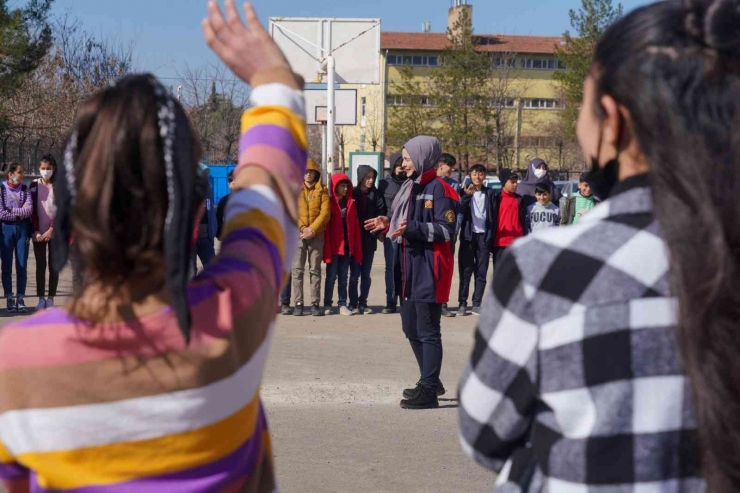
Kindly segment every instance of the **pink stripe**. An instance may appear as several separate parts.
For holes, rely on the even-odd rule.
[[[245,150],[240,156],[239,161],[240,165],[235,172],[235,174],[246,166],[259,166],[279,177],[286,179],[292,188],[298,191],[302,183],[305,165],[301,168],[297,168],[293,163],[290,157],[284,152],[278,149],[265,145],[254,145]]]

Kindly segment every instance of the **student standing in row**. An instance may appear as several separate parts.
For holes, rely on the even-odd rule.
[[[306,261],[308,260],[311,291],[311,316],[323,316],[324,314],[320,307],[321,295],[321,264],[324,253],[324,233],[330,218],[330,199],[326,188],[321,181],[320,169],[314,160],[309,158],[298,203],[299,217],[299,239],[298,250],[293,266],[292,282],[295,299],[295,307],[294,316],[302,316],[304,311],[304,295],[303,284]],[[288,293],[288,302],[291,297]]]
[[[479,314],[487,279],[491,251],[496,230],[497,216],[497,197],[495,191],[485,186],[486,169],[483,165],[477,164],[470,168],[471,185],[464,190],[460,198],[460,215],[462,219],[462,224],[460,228],[460,245],[458,261],[460,281],[459,292],[459,308],[456,316],[465,316],[467,311],[467,303],[469,295],[471,278],[474,278],[473,312]]]
[[[229,194],[222,197],[217,206],[216,216],[217,224],[217,238],[222,241],[223,226],[225,219],[225,213],[227,204],[233,190],[234,172],[232,171],[227,174],[227,181],[229,190]]]
[[[562,224],[567,225],[578,224],[582,217],[597,206],[600,201],[594,197],[591,187],[588,181],[588,173],[584,173],[580,175],[579,184],[579,192],[566,200],[563,208],[562,219]]]
[[[27,263],[29,252],[29,243],[32,226],[31,221],[33,210],[33,202],[30,190],[24,183],[24,174],[22,166],[16,162],[9,165],[6,171],[7,180],[0,185],[0,221],[2,221],[2,240],[0,244],[0,252],[3,290],[7,303],[7,312],[26,312],[25,299],[27,279]],[[17,294],[13,294],[12,273],[14,257],[15,261]]]
[[[525,219],[525,229],[527,234],[551,227],[556,226],[560,226],[561,220],[561,215],[560,208],[550,200],[552,196],[550,185],[546,183],[542,183],[535,186],[535,197],[537,202],[528,206]]]
[[[447,153],[443,153],[437,166],[437,176],[443,180],[460,195],[461,193],[460,183],[453,177],[453,173],[456,169],[457,165],[457,159],[452,155]],[[460,229],[460,217],[458,217],[458,222],[456,230],[453,233],[450,244],[453,260],[455,255],[457,239]],[[447,303],[442,304],[442,316],[449,317],[454,317],[455,313],[449,311]]]
[[[503,186],[502,190],[497,197],[496,207],[497,211],[496,226],[492,252],[494,271],[494,277],[496,267],[507,248],[511,246],[515,240],[525,235],[525,210],[522,203],[523,197],[517,193],[519,177],[516,173],[509,169],[505,169],[498,175]]]
[[[333,192],[330,198],[330,219],[325,232],[324,251],[324,261],[327,265],[324,295],[324,312],[327,316],[333,314],[332,308],[334,287],[338,280],[338,303],[340,315],[349,316],[353,315],[352,311],[347,307],[349,269],[353,261],[362,264],[362,243],[357,208],[353,195],[353,186],[346,174],[337,173],[331,176]]]
[[[387,215],[387,208],[383,196],[376,187],[377,171],[368,165],[359,165],[357,171],[357,179],[358,187],[354,190],[353,195],[357,209],[361,236],[362,262],[352,261],[349,285],[350,310],[355,314],[371,314],[372,310],[368,306],[368,299],[371,286],[371,271],[378,240],[378,233],[371,233],[364,228],[365,221]],[[360,284],[360,289],[358,297],[358,280]]]
[[[403,158],[402,153],[397,153],[392,155],[389,162],[391,169],[390,175],[381,181],[378,189],[383,196],[386,205],[386,209],[389,216],[393,214],[393,209],[392,205],[396,196],[407,179],[407,175],[403,168]],[[381,235],[383,240],[385,267],[386,305],[382,312],[384,314],[392,314],[396,313],[398,304],[398,291],[395,285],[393,267],[398,243],[393,241],[385,235]]]
[[[41,179],[32,181],[30,188],[33,205],[33,212],[32,217],[33,231],[32,238],[36,263],[36,272],[37,294],[39,300],[36,311],[53,307],[59,279],[59,273],[54,271],[50,268],[52,264],[52,257],[51,240],[53,235],[55,210],[54,184],[56,175],[57,165],[55,158],[51,155],[42,156],[39,167]],[[45,286],[47,266],[49,271],[49,286],[48,297],[46,297]]]

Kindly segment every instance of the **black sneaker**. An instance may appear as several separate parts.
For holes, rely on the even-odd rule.
[[[442,316],[446,317],[451,318],[455,317],[457,315],[455,313],[448,310],[447,304],[443,304],[442,307]]]
[[[17,301],[16,307],[16,311],[19,313],[25,313],[27,310],[23,298],[18,298]]]
[[[17,306],[15,298],[11,297],[7,298],[7,312],[12,313],[17,312]]]
[[[405,399],[400,402],[400,407],[404,409],[422,410],[423,409],[434,409],[439,407],[438,397],[434,393],[428,392],[422,387],[419,392],[410,399]]]
[[[479,306],[474,306],[472,309],[472,313],[475,315],[480,316],[481,314],[481,307]]]
[[[404,399],[410,399],[414,397],[421,389],[420,381],[416,385],[414,388],[409,388],[404,390],[403,395]],[[445,395],[446,390],[440,380],[437,391],[437,397]]]
[[[318,317],[324,316],[324,313],[320,307],[318,303],[316,303],[312,305],[311,310],[311,316]]]
[[[298,317],[303,316],[303,305],[296,305],[294,310],[293,312],[293,316],[297,316]]]
[[[467,314],[467,304],[465,303],[461,303],[458,309],[457,316],[462,317],[466,316]]]
[[[396,305],[387,305],[382,311],[381,313],[384,314],[393,314],[397,313],[397,309]]]
[[[324,305],[323,310],[323,314],[326,316],[330,316],[334,314],[334,313],[333,309],[331,305]]]
[[[351,308],[350,306],[349,310],[351,311],[352,315],[357,315],[364,314],[364,312],[361,312],[359,308],[355,307],[356,308]]]
[[[373,310],[366,306],[360,306],[359,309],[360,313],[363,314],[367,315],[375,313],[373,311]]]
[[[280,314],[283,315],[290,315],[292,314],[292,310],[289,305],[282,305],[280,310]]]

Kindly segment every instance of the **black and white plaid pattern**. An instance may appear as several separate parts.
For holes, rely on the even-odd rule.
[[[696,426],[688,380],[682,370],[675,336],[677,307],[668,287],[668,252],[652,213],[650,190],[644,176],[625,181],[618,194],[595,209],[576,226],[545,230],[518,241],[496,269],[493,289],[487,293],[472,356],[460,386],[461,442],[466,452],[487,467],[500,472],[497,490],[501,492],[596,493],[663,493],[704,492],[696,444]]]

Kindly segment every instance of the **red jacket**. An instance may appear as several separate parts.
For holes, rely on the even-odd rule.
[[[353,197],[353,187],[350,179],[344,174],[333,174],[331,179],[332,183],[332,192],[330,200],[331,216],[325,232],[324,255],[324,262],[330,264],[334,255],[345,255],[344,231],[342,215],[336,190],[339,183],[346,180],[349,184],[349,189],[346,196],[347,206],[347,215],[346,220],[350,255],[358,263],[362,263],[362,244],[360,227],[356,203]]]

